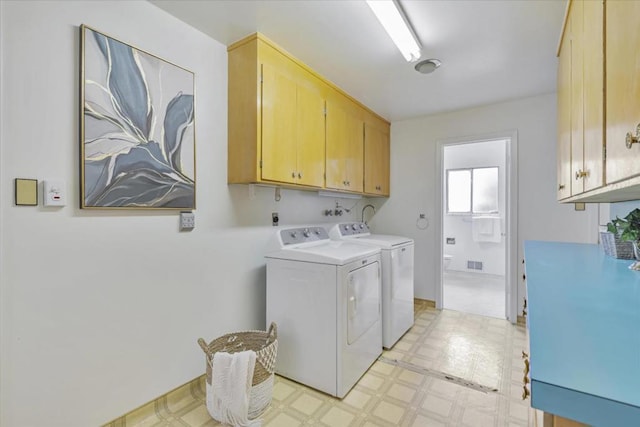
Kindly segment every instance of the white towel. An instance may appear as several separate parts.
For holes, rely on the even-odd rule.
[[[496,216],[476,216],[472,218],[472,237],[474,242],[493,242],[497,243],[501,242],[501,228],[500,224],[501,218]]]
[[[213,383],[207,391],[207,408],[211,416],[217,421],[234,426],[242,426],[261,427],[261,420],[248,420],[249,401],[256,358],[256,353],[251,350],[231,354],[224,352],[218,352],[214,354],[212,366]]]

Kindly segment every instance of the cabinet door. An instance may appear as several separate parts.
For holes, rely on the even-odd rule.
[[[569,32],[569,23],[567,23],[567,27],[562,41],[559,58],[558,75],[558,90],[557,94],[558,106],[558,122],[557,129],[558,133],[557,150],[557,178],[558,182],[557,195],[558,200],[566,198],[571,195],[571,45]]]
[[[297,183],[310,186],[323,187],[324,181],[325,141],[325,121],[324,108],[325,102],[319,93],[303,86],[297,86],[297,93]]]
[[[326,188],[363,192],[363,121],[356,117],[336,102],[327,101],[326,132],[327,137],[326,144]]]
[[[346,166],[347,176],[347,186],[350,191],[359,192],[364,192],[364,122],[356,117],[348,116],[348,154]]]
[[[365,123],[364,148],[364,172],[365,176],[364,183],[364,192],[372,194],[389,195],[389,162],[390,158],[389,135],[374,127]]]
[[[588,174],[583,178],[584,192],[604,186],[604,57],[603,45],[604,35],[604,2],[600,1],[583,1],[584,26],[583,30],[584,66],[583,70],[584,96],[583,112],[584,128],[583,136],[584,140],[584,171]]]
[[[622,180],[629,177],[640,174],[640,144],[633,144],[631,149],[626,148],[625,141],[625,135],[629,132],[635,135],[637,126],[640,122],[640,48],[640,27],[637,22],[640,15],[640,1],[606,1],[606,33],[605,37],[606,47],[606,146],[606,178],[607,184]]]
[[[297,87],[296,82],[284,75],[268,64],[262,64],[262,111],[261,178],[265,180],[292,183],[296,182],[297,173],[296,166],[296,101]]]
[[[573,180],[571,187],[571,195],[581,194],[584,190],[584,157],[583,146],[584,142],[583,135],[584,128],[583,113],[583,107],[584,103],[583,94],[583,68],[584,64],[583,47],[583,1],[574,1],[571,5],[569,20],[570,20],[571,54],[571,165],[571,176]]]

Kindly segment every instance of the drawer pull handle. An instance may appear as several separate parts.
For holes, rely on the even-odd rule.
[[[560,184],[559,183],[558,188],[559,191],[564,189],[565,187],[565,185],[564,184]]]
[[[636,128],[636,132],[635,137],[631,132],[627,132],[625,142],[628,149],[632,148],[633,144],[638,143],[640,143],[640,124],[638,124]]]

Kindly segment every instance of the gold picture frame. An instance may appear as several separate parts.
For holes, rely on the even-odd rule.
[[[80,207],[84,209],[159,209],[192,210],[196,207],[195,138],[195,76],[193,72],[116,39],[85,25],[81,25],[80,110]]]

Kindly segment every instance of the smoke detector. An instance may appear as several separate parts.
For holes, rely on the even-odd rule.
[[[423,74],[427,74],[431,73],[437,69],[441,65],[441,61],[437,59],[426,59],[417,63],[415,66],[415,70]]]

